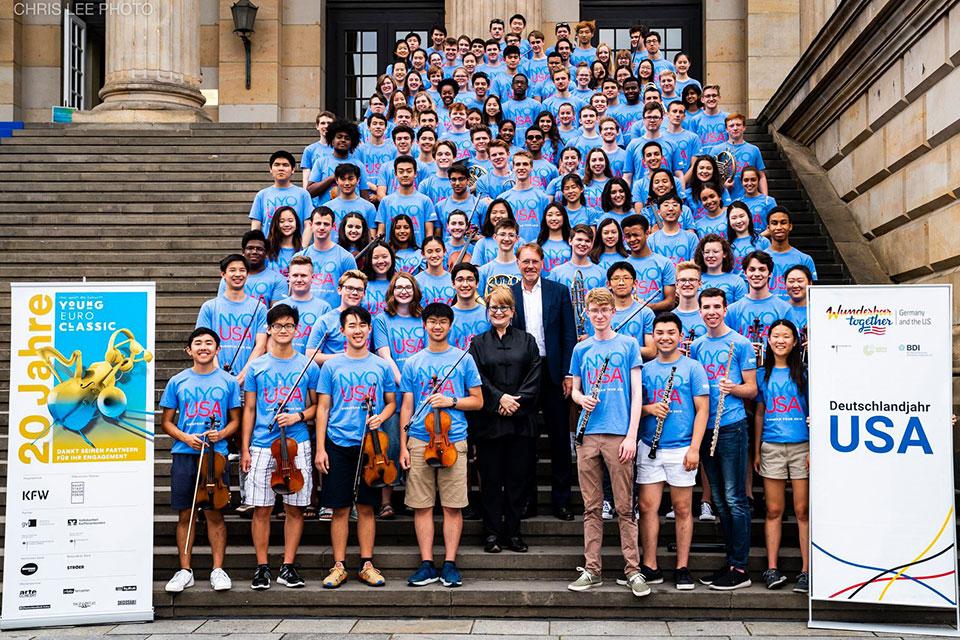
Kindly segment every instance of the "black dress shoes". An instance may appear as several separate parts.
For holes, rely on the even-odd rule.
[[[507,547],[511,551],[520,553],[524,553],[528,551],[528,546],[520,536],[510,537]]]
[[[530,519],[538,516],[538,508],[535,502],[529,502],[525,507],[520,519]]]
[[[485,538],[485,544],[483,548],[484,552],[489,553],[500,553],[502,549],[499,543],[497,536],[494,535],[490,535]]]
[[[571,521],[574,519],[574,515],[570,509],[566,507],[561,507],[554,509],[553,514],[557,519],[564,521]]]

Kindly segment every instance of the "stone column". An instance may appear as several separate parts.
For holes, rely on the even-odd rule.
[[[199,41],[200,13],[199,0],[139,0],[128,5],[129,11],[108,12],[106,26],[106,72],[105,85],[99,94],[104,102],[87,114],[75,113],[74,121],[91,122],[194,122],[209,121],[209,116],[202,109],[205,100],[200,91],[200,46]]]
[[[445,0],[445,10],[448,35],[455,38],[463,34],[486,39],[489,35],[489,21],[498,16],[506,23],[511,15],[518,13],[524,15],[527,21],[527,28],[524,32],[524,36],[531,30],[541,30],[543,0],[488,0],[478,3],[471,0]],[[509,30],[509,24],[504,25]]]

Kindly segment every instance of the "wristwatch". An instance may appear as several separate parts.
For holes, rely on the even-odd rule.
[[[303,421],[305,420],[305,416],[303,412],[301,410],[299,413],[298,411],[299,421]]]
[[[451,408],[455,409],[456,408],[458,403],[458,399],[457,397],[453,397],[452,400],[452,404]]]

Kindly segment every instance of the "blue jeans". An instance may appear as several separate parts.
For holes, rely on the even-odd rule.
[[[721,427],[715,457],[710,457],[710,446],[713,434],[712,429],[706,432],[700,449],[701,461],[710,483],[726,549],[727,564],[746,571],[750,552],[751,513],[746,494],[745,479],[748,460],[748,444],[747,421],[741,420]]]

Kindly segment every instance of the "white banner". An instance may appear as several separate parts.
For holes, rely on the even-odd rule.
[[[811,599],[826,601],[955,608],[957,601],[957,560],[953,462],[951,366],[952,288],[948,285],[816,286],[808,290],[810,398]]]
[[[11,358],[2,616],[0,627],[4,629],[117,621],[152,620],[154,371],[155,291],[154,283],[13,283],[11,301]]]

